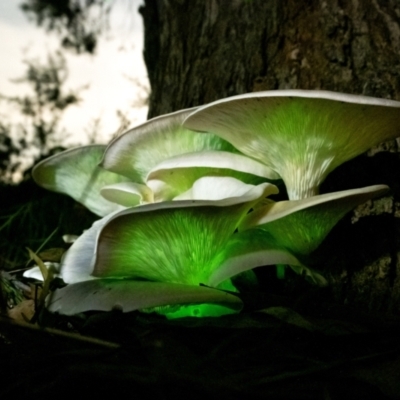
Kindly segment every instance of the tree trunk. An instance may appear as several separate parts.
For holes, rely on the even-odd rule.
[[[225,97],[248,92],[279,89],[319,89],[351,93],[400,100],[400,0],[332,0],[288,1],[270,0],[146,0],[141,10],[145,26],[145,57],[152,91],[150,100],[149,117],[207,103]],[[329,279],[332,290],[337,300],[375,312],[400,314],[400,164],[398,143],[394,141],[377,147],[338,168],[329,176],[321,189],[321,193],[384,183],[393,188],[389,196],[361,206],[339,223],[325,241],[317,253],[320,267]]]

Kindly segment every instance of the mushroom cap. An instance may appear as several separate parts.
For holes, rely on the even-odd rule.
[[[102,145],[90,145],[71,149],[62,152],[54,155],[40,162],[33,168],[32,175],[36,183],[46,189],[68,195],[85,206],[90,210],[99,216],[103,216],[115,211],[125,208],[110,201],[101,196],[100,191],[102,187],[128,181],[127,178],[99,167],[98,165],[101,160],[106,147]]]
[[[231,153],[226,151],[213,151],[202,151],[191,153],[187,153],[169,158],[158,164],[150,171],[146,179],[148,186],[152,188],[156,201],[160,199],[165,200],[170,200],[189,190],[193,186],[194,182],[204,176],[231,177],[238,179],[246,183],[257,184],[267,181],[280,179],[278,175],[265,165],[244,155]]]
[[[190,114],[195,108],[191,108],[160,116],[152,119],[130,130],[113,140],[107,148],[101,163],[102,167],[110,171],[126,176],[132,181],[145,184],[148,173],[157,165],[169,158],[186,153],[208,150],[220,150],[238,153],[238,151],[230,144],[214,134],[206,134],[205,136],[183,127],[182,123],[186,116]]]
[[[354,189],[320,195],[300,200],[272,202],[249,213],[239,227],[239,231],[250,229],[261,229],[267,247],[278,249],[285,249],[302,260],[312,253],[321,243],[333,227],[343,216],[357,205],[361,204],[370,199],[381,196],[390,189],[385,185],[376,185],[358,189]]]
[[[252,206],[266,196],[277,192],[275,185],[264,183],[257,186],[241,184],[246,187],[238,196],[225,198],[221,196],[211,200],[182,200],[145,205],[120,212],[107,221],[99,230],[94,258],[94,263],[92,275],[101,278],[135,278],[195,285],[208,284],[209,275],[229,256],[225,250],[231,237],[244,217]]]
[[[49,311],[67,315],[74,315],[82,312],[95,310],[100,311],[109,311],[116,309],[126,312],[154,307],[188,304],[206,304],[208,309],[202,310],[204,315],[194,315],[198,316],[219,315],[239,311],[242,307],[242,302],[238,297],[222,291],[206,287],[160,282],[155,282],[128,280],[99,279],[69,285],[61,289],[57,289],[52,295],[48,297],[46,305]],[[191,307],[183,316],[190,315],[190,312],[199,312],[199,307]],[[174,308],[170,306],[172,315],[175,314]]]
[[[232,144],[241,152],[260,161],[278,173],[285,182],[290,200],[312,196],[318,193],[318,187],[329,173],[339,165],[360,154],[379,143],[400,136],[400,124],[399,120],[400,102],[383,99],[324,91],[292,90],[279,90],[251,93],[227,98],[200,107],[187,116],[183,125],[189,129],[216,134]]]
[[[191,279],[190,259],[196,254],[207,259],[215,259],[217,250],[222,252],[225,243],[253,204],[268,195],[277,192],[277,188],[272,184],[266,183],[257,186],[247,185],[232,178],[202,178],[196,185],[195,189],[204,200],[192,200],[189,195],[186,200],[148,204],[118,212],[112,213],[97,221],[76,240],[64,255],[60,271],[62,279],[68,284],[94,279],[93,272],[95,268],[97,277],[137,278],[184,283]],[[176,279],[174,272],[182,274],[183,280]],[[216,195],[211,188],[222,186]],[[214,244],[212,236],[218,236]],[[204,268],[213,268],[208,263]],[[232,194],[231,185],[235,189]],[[195,247],[192,254],[190,248]],[[204,250],[201,246],[204,241]],[[174,271],[178,267],[179,272]]]
[[[277,191],[274,185],[265,183],[255,186],[236,181],[233,196],[228,198],[221,194],[212,200],[185,200],[144,205],[108,215],[95,223],[77,239],[66,253],[61,264],[60,275],[69,286],[58,290],[48,301],[48,310],[69,315],[88,310],[110,310],[117,307],[125,311],[169,305],[164,311],[170,318],[198,314],[205,316],[225,314],[241,308],[241,302],[236,297],[211,288],[200,288],[198,283],[208,284],[209,277],[231,254],[236,257],[260,248],[251,249],[251,239],[239,248],[234,244],[237,226],[252,206],[266,196]],[[213,279],[217,287],[234,289],[228,278],[238,273],[254,267],[254,256],[247,268],[238,269],[237,263],[231,268],[225,267],[224,272]],[[203,178],[199,181],[207,196],[213,185],[207,184],[212,180],[218,180],[229,181],[235,178]],[[175,304],[181,305],[178,311],[169,307]],[[243,236],[250,237],[252,232],[244,232]],[[260,263],[267,264],[264,259]]]
[[[154,202],[154,196],[152,191],[149,187],[145,185],[132,182],[121,182],[114,184],[105,186],[101,188],[100,192],[103,197],[111,202],[119,204],[125,207],[133,207],[142,204],[150,203]]]
[[[254,190],[255,186],[250,184],[247,184],[235,178],[227,176],[206,176],[196,180],[192,186],[187,191],[180,194],[174,198],[175,201],[182,200],[207,200],[218,201],[226,199],[239,199],[243,196],[246,196]],[[279,192],[277,187],[273,185],[268,185],[268,192],[265,192],[265,196],[278,193]]]

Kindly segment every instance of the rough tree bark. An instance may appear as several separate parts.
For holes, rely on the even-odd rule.
[[[247,92],[278,89],[323,89],[400,100],[400,0],[394,0],[312,0],[305,2],[294,0],[146,0],[141,10],[145,26],[145,57],[152,91],[150,102],[149,117],[180,109],[203,104],[225,97]],[[332,290],[337,300],[375,312],[400,315],[400,142],[393,141],[377,147],[340,167],[329,176],[321,191],[326,192],[382,183],[390,185],[392,190],[389,196],[359,207],[336,227],[318,252],[319,265],[329,278]]]

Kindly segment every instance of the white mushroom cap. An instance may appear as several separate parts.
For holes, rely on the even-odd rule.
[[[47,298],[47,307],[49,311],[67,315],[72,315],[87,311],[109,311],[116,309],[126,312],[154,307],[188,304],[207,304],[212,313],[214,307],[221,314],[240,310],[242,306],[241,299],[231,294],[218,290],[206,287],[178,284],[174,283],[125,280],[97,279],[99,280],[87,281],[73,284],[57,290]]]
[[[300,200],[296,200],[276,202],[270,201],[270,203],[253,211],[246,216],[239,228],[240,231],[255,228],[263,231],[266,246],[279,249],[285,249],[297,257],[306,257],[316,249],[334,226],[343,216],[357,205],[365,202],[370,199],[381,196],[390,189],[385,185],[375,185],[358,189],[354,189],[320,195]]]
[[[49,190],[69,195],[74,199],[81,203],[94,213],[100,216],[104,216],[114,211],[121,210],[125,208],[120,205],[109,201],[100,195],[100,190],[102,187],[128,181],[126,177],[111,172],[97,166],[101,160],[106,147],[102,145],[90,145],[71,149],[65,151],[54,155],[42,161],[35,166],[32,173],[33,178],[37,184]]]
[[[257,186],[247,185],[232,178],[212,178],[207,177],[199,180],[195,186],[197,200],[193,200],[193,196],[188,192],[185,200],[149,204],[110,214],[96,222],[77,239],[63,257],[60,270],[62,279],[67,283],[75,283],[93,279],[93,271],[97,267],[97,277],[104,277],[131,278],[136,277],[162,281],[163,274],[171,282],[177,274],[182,276],[182,280],[176,280],[177,283],[187,283],[196,278],[191,270],[194,266],[186,267],[185,258],[198,254],[200,260],[208,254],[210,259],[217,257],[212,250],[215,245],[217,250],[223,252],[227,241],[252,206],[264,197],[278,192],[273,184],[264,183]],[[222,187],[222,191],[215,192],[213,188],[218,185]],[[194,245],[194,253],[184,254]],[[213,267],[207,264],[200,267],[206,270]],[[175,269],[182,257],[181,268]],[[205,246],[203,250],[200,245],[203,239]],[[206,283],[207,274],[201,283]],[[211,239],[215,236],[216,240]]]
[[[116,184],[104,186],[100,191],[101,195],[106,199],[110,201],[121,205],[125,207],[131,207],[136,206],[141,204],[145,204],[154,202],[154,198],[152,190],[148,186],[132,182],[121,182]]]
[[[238,152],[232,145],[214,134],[206,134],[205,136],[182,127],[182,123],[186,116],[195,109],[187,109],[164,115],[154,118],[130,130],[113,140],[108,146],[101,164],[105,169],[128,177],[131,181],[145,184],[148,173],[157,165],[167,159],[182,154],[200,151],[215,150],[219,150],[228,151],[236,153]]]
[[[360,154],[379,143],[400,136],[400,102],[384,99],[323,91],[291,90],[279,90],[251,93],[223,99],[201,107],[191,113],[184,121],[184,126],[190,129],[216,134],[231,143],[241,152],[260,161],[278,173],[284,181],[288,191],[289,198],[294,200],[312,196],[318,194],[318,188],[327,175],[340,164]]]
[[[146,180],[149,187],[153,189],[155,201],[160,200],[170,200],[178,196],[192,187],[195,181],[205,176],[224,177],[230,177],[235,178],[247,183],[256,184],[267,181],[280,179],[278,175],[265,165],[244,155],[231,153],[226,151],[217,151],[202,151],[184,154],[169,158],[155,166],[149,173]],[[220,191],[222,187],[216,187],[215,190]]]
[[[189,193],[186,200],[150,204],[132,208],[109,215],[98,221],[72,244],[61,263],[61,277],[71,285],[56,291],[47,302],[49,310],[69,315],[88,310],[110,310],[116,307],[126,311],[144,308],[188,304],[218,304],[211,307],[195,306],[195,312],[203,312],[207,315],[215,315],[240,309],[241,301],[236,297],[215,289],[198,287],[200,283],[208,284],[208,279],[226,258],[252,252],[248,243],[240,249],[230,244],[237,227],[252,206],[266,196],[277,191],[275,185],[264,183],[257,186],[247,185],[232,178],[207,178],[201,179],[193,190],[200,190],[201,194],[211,192],[214,185],[223,180],[226,193],[211,200],[192,200]],[[228,287],[234,291],[229,279],[237,270],[236,264],[233,269],[228,267],[216,278],[218,287]],[[187,315],[191,308],[171,313],[175,316]],[[149,279],[146,283],[133,279]]]

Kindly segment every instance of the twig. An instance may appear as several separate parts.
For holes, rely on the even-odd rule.
[[[120,348],[120,345],[117,343],[107,341],[91,337],[85,336],[80,335],[75,333],[71,333],[56,329],[52,328],[43,328],[32,324],[20,322],[16,322],[10,319],[0,316],[0,325],[5,326],[10,326],[14,328],[18,328],[26,330],[29,330],[53,336],[56,336],[73,340],[86,343],[100,346],[105,347],[111,349],[115,349]]]

